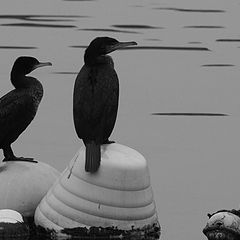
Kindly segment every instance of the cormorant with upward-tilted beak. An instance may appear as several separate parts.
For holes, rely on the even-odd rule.
[[[33,161],[33,158],[16,157],[12,150],[11,145],[28,126],[33,119],[37,111],[38,107],[43,95],[43,88],[41,83],[35,78],[26,75],[33,71],[35,69],[40,67],[53,65],[48,62],[43,63],[39,62],[36,58],[27,56],[22,56],[17,58],[12,68],[11,75],[11,82],[15,88],[15,89],[7,93],[7,94],[0,98],[0,147],[3,151],[4,157],[3,161]]]
[[[82,139],[86,147],[85,171],[93,173],[97,171],[100,165],[101,157],[101,144],[105,144],[112,143],[109,139],[111,133],[114,127],[117,115],[119,94],[119,83],[117,75],[114,69],[114,64],[112,58],[106,54],[110,53],[118,49],[137,44],[136,42],[120,42],[115,39],[107,37],[99,37],[94,39],[86,49],[84,57],[84,64],[77,77],[75,83],[73,97],[73,115],[75,127],[78,137]]]

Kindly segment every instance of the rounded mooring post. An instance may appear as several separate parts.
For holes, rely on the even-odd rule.
[[[0,239],[25,239],[28,238],[29,233],[29,229],[27,225],[24,222],[22,215],[18,212],[14,210],[8,209],[0,209]]]
[[[18,212],[24,217],[33,217],[36,209],[41,200],[55,181],[61,174],[54,168],[45,163],[41,162],[14,161],[8,161],[0,164],[0,209],[9,209],[14,210]]]
[[[114,143],[101,146],[101,164],[99,169],[95,174],[85,172],[85,146],[80,149],[60,177],[48,192],[39,205],[35,213],[35,224],[43,227],[49,230],[61,231],[65,229],[81,228],[88,229],[91,227],[97,227],[103,229],[111,227],[120,231],[148,231],[156,231],[160,235],[160,228],[158,221],[148,167],[145,158],[138,152],[126,146]]]

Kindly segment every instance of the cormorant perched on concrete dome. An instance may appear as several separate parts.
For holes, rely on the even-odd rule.
[[[11,75],[11,81],[15,89],[7,93],[7,94],[0,98],[0,147],[3,151],[4,157],[5,157],[3,161],[33,161],[33,158],[16,157],[12,150],[11,145],[28,126],[33,119],[37,111],[38,107],[43,95],[43,88],[41,83],[35,78],[26,75],[33,71],[35,69],[40,67],[53,65],[49,62],[41,63],[36,58],[27,56],[22,56],[17,58],[12,68]]]
[[[112,57],[105,55],[119,49],[138,44],[135,42],[120,42],[115,39],[107,37],[96,37],[90,44],[85,51],[84,60],[85,64],[80,71],[76,79],[74,88],[73,99],[73,114],[75,127],[78,137],[82,139],[86,147],[85,171],[93,173],[97,171],[100,165],[101,155],[101,144],[106,144],[110,143],[109,138],[115,124],[117,114],[119,93],[119,83],[117,75],[114,69]]]

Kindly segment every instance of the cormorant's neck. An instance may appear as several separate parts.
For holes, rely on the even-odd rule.
[[[104,64],[108,64],[112,65],[113,68],[114,66],[114,65],[113,61],[111,57],[107,55],[97,55],[87,49],[85,52],[84,57],[84,61],[85,65],[89,66],[92,67],[90,66],[95,66]]]
[[[25,76],[24,74],[19,74],[19,73],[17,74],[12,71],[11,74],[11,82],[16,89],[23,88],[30,88],[35,86],[39,86],[37,85],[41,84],[38,80],[34,78],[29,76]]]

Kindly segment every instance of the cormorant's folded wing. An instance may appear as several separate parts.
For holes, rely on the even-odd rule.
[[[35,114],[33,110],[33,101],[31,97],[27,94],[25,93],[21,93],[16,90],[12,90],[12,91],[8,93],[1,98],[0,99],[0,145],[2,140],[6,138],[6,136],[13,134],[13,131],[24,131],[24,130],[32,120],[33,119]]]

